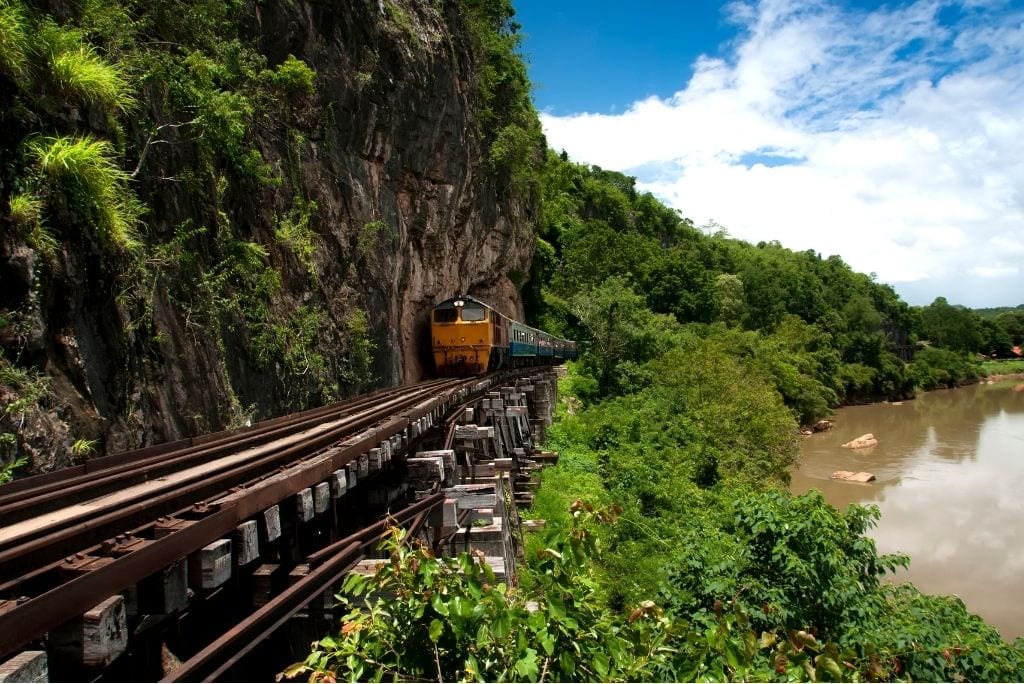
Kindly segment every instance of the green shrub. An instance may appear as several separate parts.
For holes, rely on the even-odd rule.
[[[30,193],[21,193],[11,197],[9,201],[9,207],[8,218],[12,224],[18,227],[27,228],[41,219],[42,207],[42,200],[37,196]]]
[[[28,455],[20,455],[8,462],[0,464],[0,485],[4,484],[13,480],[17,470],[28,463]],[[14,433],[3,433],[3,438]]]
[[[862,614],[845,626],[840,642],[856,651],[867,679],[876,681],[899,680],[926,682],[1001,681],[1024,681],[1024,639],[1017,639],[1014,644],[1007,644],[995,629],[967,610],[962,600],[954,596],[932,596],[923,594],[910,584],[883,586],[867,601],[862,603]]]
[[[710,610],[714,602],[736,596],[759,630],[815,627],[822,636],[831,638],[861,610],[861,603],[879,584],[879,577],[909,562],[905,556],[877,556],[874,541],[865,534],[880,516],[877,507],[850,506],[844,514],[829,506],[817,490],[801,496],[772,491],[741,496],[732,502],[733,520],[719,531],[706,535],[703,543],[692,538],[684,547],[671,581],[671,601],[677,611],[704,621],[714,620]]]
[[[275,239],[289,248],[304,266],[309,274],[315,278],[317,274],[314,257],[316,250],[316,234],[310,226],[310,222],[317,209],[317,203],[313,201],[306,202],[300,199],[296,201],[284,217],[279,217],[277,226],[274,233]]]
[[[368,258],[382,246],[392,242],[396,237],[395,229],[384,220],[375,220],[364,224],[358,233],[356,245],[356,251],[362,258]]]
[[[303,61],[290,54],[272,73],[271,80],[276,86],[286,91],[300,92],[311,95],[315,92],[315,84],[316,72]]]
[[[14,365],[5,358],[0,355],[0,386],[10,389],[9,403],[0,407],[0,416],[14,417],[21,414],[41,401],[49,393],[49,378],[36,370],[22,368]]]
[[[566,528],[553,524],[545,533],[545,542],[533,561],[538,582],[526,596],[498,579],[481,557],[464,553],[456,559],[438,558],[422,545],[407,546],[404,532],[394,528],[381,545],[387,559],[373,576],[349,574],[338,597],[350,605],[339,632],[315,643],[307,659],[285,671],[287,677],[310,674],[310,681],[434,680],[439,681],[638,681],[661,675],[670,668],[673,649],[664,647],[673,630],[652,601],[639,605],[628,617],[610,612],[597,598],[588,560],[600,550],[589,521],[596,516],[609,520],[610,514],[577,502]]]
[[[53,257],[56,253],[59,244],[56,239],[43,223],[42,219],[43,207],[43,200],[34,193],[27,192],[12,196],[10,200],[8,218],[12,224],[24,238],[28,245],[42,254],[46,257]]]
[[[976,362],[966,353],[933,347],[927,347],[918,352],[910,366],[910,373],[917,386],[925,390],[957,386],[978,380],[981,372],[980,364]]]

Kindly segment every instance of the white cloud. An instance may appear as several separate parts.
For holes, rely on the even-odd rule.
[[[1024,11],[964,9],[955,25],[939,21],[941,2],[924,0],[903,7],[869,12],[846,10],[820,1],[764,0],[757,4],[733,4],[729,16],[742,30],[733,51],[723,57],[701,56],[690,81],[670,98],[638,101],[621,114],[582,114],[541,117],[551,146],[568,152],[576,160],[637,174],[642,188],[649,189],[701,225],[714,219],[736,237],[750,241],[777,240],[789,248],[841,255],[854,268],[895,284],[917,282],[929,292],[914,292],[920,302],[938,295],[973,306],[1020,303],[1021,288],[980,288],[970,279],[1004,277],[988,284],[1014,282],[1024,263]],[[787,157],[790,163],[772,166],[742,162],[769,156]]]

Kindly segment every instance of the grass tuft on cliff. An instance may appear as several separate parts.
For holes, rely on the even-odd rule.
[[[128,80],[121,69],[107,62],[90,46],[81,45],[76,49],[63,52],[53,57],[50,65],[54,79],[65,93],[78,98],[87,103],[100,105],[106,108],[122,111],[129,110],[134,103]]]
[[[13,4],[0,0],[0,71],[12,77],[18,77],[25,73],[28,63],[28,54],[30,47],[29,33],[24,15],[19,5]]]
[[[83,211],[83,215],[89,216],[102,237],[117,247],[129,251],[134,251],[141,247],[137,231],[140,209],[132,194],[126,188],[129,176],[115,164],[113,148],[109,142],[86,135],[35,138],[28,143],[28,151],[52,189],[62,189],[72,204]]]

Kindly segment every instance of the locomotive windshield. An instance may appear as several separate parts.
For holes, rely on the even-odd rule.
[[[468,300],[462,308],[462,313],[461,317],[463,322],[476,321],[482,321],[486,319],[486,313],[484,307],[480,304]]]
[[[452,323],[456,321],[458,312],[456,308],[439,308],[434,311],[434,321],[438,323]]]

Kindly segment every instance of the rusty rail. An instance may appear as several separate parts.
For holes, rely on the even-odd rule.
[[[443,494],[436,493],[395,513],[388,519],[367,527],[319,552],[317,566],[311,572],[170,673],[162,681],[216,681],[284,623],[317,596],[330,589],[365,556],[366,550],[386,534],[389,525],[408,523],[409,535],[414,535],[422,524],[429,510],[443,501]]]
[[[18,599],[16,606],[8,603],[0,614],[0,659],[95,606],[233,531],[243,523],[298,492],[328,480],[333,473],[400,432],[412,437],[411,425],[428,414],[449,413],[466,398],[483,393],[521,371],[512,369],[487,376],[457,380],[447,379],[373,394],[379,410],[355,413],[356,401],[263,422],[251,429],[231,431],[134,452],[143,468],[131,477],[148,478],[158,471],[144,468],[178,457],[204,458],[222,447],[237,452],[239,441],[269,451],[250,460],[240,457],[210,466],[205,477],[166,489],[144,501],[111,500],[107,508],[94,508],[89,515],[70,515],[68,525],[41,528],[32,535],[0,527],[0,598]],[[130,459],[118,454],[63,477],[43,476],[10,489],[0,489],[0,503],[19,510],[17,502],[60,493],[62,484],[87,487],[89,478],[110,483],[118,473],[130,473]],[[364,548],[386,534],[386,519],[307,557],[320,578],[331,578],[354,543]],[[442,494],[435,494],[398,512],[402,521],[416,527],[425,523],[427,510],[443,501]],[[310,439],[283,436],[282,430],[301,430],[317,421],[338,421]],[[268,613],[259,619],[263,630],[282,618]],[[67,581],[63,575],[69,560],[78,574]],[[270,451],[275,436],[288,442]],[[157,517],[170,515],[170,522]]]
[[[412,402],[421,401],[433,391],[432,387],[400,399],[389,399],[373,410],[344,419],[339,425],[310,439],[293,436],[291,445],[262,457],[237,463],[225,458],[224,468],[206,469],[187,483],[164,488],[162,493],[149,493],[134,499],[123,496],[111,496],[107,504],[83,506],[73,518],[60,524],[50,523],[38,528],[26,527],[15,532],[0,532],[0,581],[6,581],[26,570],[25,564],[44,565],[97,542],[161,516],[170,514],[252,480],[255,474],[267,473],[282,465],[310,455],[333,444],[347,435],[369,427],[397,411],[407,410]]]
[[[384,390],[336,404],[258,423],[252,427],[223,432],[198,440],[183,440],[188,443],[177,449],[144,449],[92,460],[83,465],[16,481],[0,488],[0,525],[9,525],[16,516],[37,515],[138,483],[231,453],[265,444],[334,419],[340,420],[365,407],[410,392],[409,387]],[[418,386],[423,389],[444,383],[435,382]]]
[[[93,539],[125,530],[142,539],[125,554],[117,557],[105,556],[99,544],[84,548],[84,555],[101,559],[92,569],[66,582],[36,592],[26,591],[28,598],[0,615],[0,658],[12,652],[63,623],[86,612],[109,595],[118,592],[231,532],[240,524],[303,489],[327,480],[332,473],[439,407],[446,406],[463,391],[484,390],[503,376],[446,381],[431,390],[429,399],[416,392],[390,410],[391,418],[375,414],[373,420],[367,419],[318,439],[306,458],[297,461],[299,451],[286,451],[272,463],[281,470],[269,472],[256,481],[241,480],[241,476],[252,477],[251,464],[229,470],[230,476],[215,486],[196,485],[187,496],[169,493],[161,508],[138,506],[108,513],[99,521],[87,521],[0,552],[7,596],[21,595],[18,576],[22,574],[34,582],[42,582],[41,575],[52,575],[78,535],[91,533]],[[169,512],[180,517],[181,527],[159,539],[151,538],[156,515],[166,515],[176,501],[180,508]],[[145,508],[152,519],[132,530],[130,523]],[[192,506],[203,501],[213,503],[197,508]],[[227,490],[243,483],[233,492]]]

